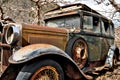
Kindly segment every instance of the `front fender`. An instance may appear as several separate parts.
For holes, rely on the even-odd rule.
[[[37,58],[38,59],[43,58],[43,56],[45,60],[46,57],[44,56],[47,56],[47,58],[55,60],[61,65],[63,69],[66,73],[66,75],[73,79],[88,78],[90,78],[82,72],[83,71],[79,69],[77,65],[68,54],[63,51],[60,49],[54,46],[47,44],[33,44],[22,48],[16,52],[9,58],[9,62],[12,64],[17,64],[26,63]]]
[[[17,51],[9,58],[9,62],[13,64],[17,64],[26,62],[37,57],[49,54],[51,52],[53,53],[51,54],[62,55],[63,55],[70,59],[68,55],[63,51],[56,47],[52,45],[46,44],[31,44],[33,45],[26,46],[22,48]]]

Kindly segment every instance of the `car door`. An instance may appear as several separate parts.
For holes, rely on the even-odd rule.
[[[87,42],[89,49],[89,55],[90,61],[96,61],[100,60],[101,52],[101,34],[100,21],[100,17],[99,16],[92,13],[86,13],[86,11],[83,15],[83,27],[84,37]]]
[[[107,54],[109,49],[112,37],[110,35],[110,25],[108,20],[102,19],[101,20],[102,36],[101,39],[102,40],[101,47],[101,60],[105,60]]]

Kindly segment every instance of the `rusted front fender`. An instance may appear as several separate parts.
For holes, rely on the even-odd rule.
[[[65,75],[71,79],[78,79],[85,78],[89,77],[85,75],[82,71],[83,70],[80,70],[76,64],[72,59],[72,58],[68,56],[69,55],[60,49],[52,45],[46,44],[33,44],[22,48],[16,52],[9,58],[9,62],[12,64],[18,64],[18,65],[22,63],[23,63],[27,64],[26,63],[31,61],[34,62],[37,58],[37,60],[46,59],[50,59],[54,60],[60,64],[63,69],[63,70],[65,73]]]
[[[33,44],[28,46],[27,46],[20,49],[16,52],[9,58],[9,62],[13,64],[25,63],[26,62],[32,59],[42,56],[50,54],[63,55],[67,57],[67,54],[63,53],[65,52],[56,47],[48,44]],[[51,52],[53,53],[50,53]]]

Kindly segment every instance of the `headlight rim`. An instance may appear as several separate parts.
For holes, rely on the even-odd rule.
[[[10,24],[10,25],[7,25],[7,29],[5,33],[5,40],[7,44],[12,45],[19,41],[21,35],[21,33],[20,33],[20,27],[17,25],[16,24]],[[10,32],[11,34],[9,34],[9,30],[12,29],[12,33]],[[9,40],[8,37],[10,37],[10,39],[12,39],[12,40]],[[10,35],[12,35],[12,38],[11,37]]]

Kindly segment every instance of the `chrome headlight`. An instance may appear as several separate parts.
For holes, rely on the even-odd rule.
[[[13,44],[19,41],[21,33],[20,35],[20,26],[16,25],[11,25],[9,26],[8,27],[6,31],[5,38],[5,39],[8,45],[9,44]]]

